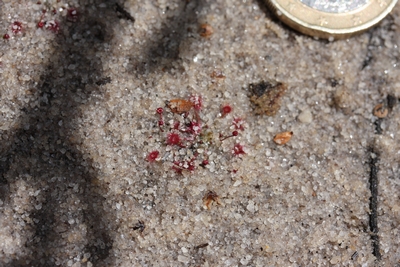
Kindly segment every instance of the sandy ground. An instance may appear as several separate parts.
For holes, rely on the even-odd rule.
[[[200,0],[72,1],[20,1],[2,0],[0,6],[0,75],[0,266],[334,266],[400,266],[400,104],[400,5],[378,26],[351,39],[330,42],[301,35],[283,25],[273,17],[261,1]],[[274,143],[274,136],[286,131],[281,145]]]

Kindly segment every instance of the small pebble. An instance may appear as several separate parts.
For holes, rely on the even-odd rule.
[[[300,122],[305,123],[311,123],[313,118],[312,117],[311,111],[307,109],[303,111],[299,114],[298,119]]]
[[[188,263],[190,260],[190,258],[182,255],[178,255],[178,261],[184,263]]]
[[[254,201],[249,201],[249,203],[246,208],[247,208],[247,210],[253,213],[256,211],[255,208]]]

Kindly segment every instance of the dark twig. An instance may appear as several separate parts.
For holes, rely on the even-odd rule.
[[[369,204],[370,209],[369,224],[371,235],[373,254],[379,262],[381,258],[379,239],[378,232],[379,231],[378,224],[378,183],[379,185],[378,176],[378,169],[377,165],[379,161],[379,153],[373,148],[369,149],[370,157],[369,164],[370,168],[370,172],[369,179],[371,195],[370,200],[370,206]]]
[[[210,244],[207,243],[202,244],[198,245],[194,248],[197,249],[204,248],[208,246]]]
[[[145,227],[145,225],[143,221],[139,220],[137,224],[136,224],[131,228],[134,230],[139,230],[140,234],[141,233],[144,231]]]

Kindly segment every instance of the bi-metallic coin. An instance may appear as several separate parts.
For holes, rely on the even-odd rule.
[[[266,0],[268,6],[282,21],[291,27],[305,34],[317,37],[331,39],[346,38],[366,30],[380,22],[385,16],[389,14],[398,0]]]

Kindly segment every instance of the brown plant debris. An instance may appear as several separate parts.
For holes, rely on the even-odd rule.
[[[209,210],[211,209],[211,205],[214,201],[215,202],[219,205],[221,204],[219,197],[215,192],[210,190],[210,191],[207,192],[203,198],[203,202],[204,204],[207,208]]]
[[[388,114],[388,109],[385,104],[379,103],[381,104],[377,104],[374,108],[373,111],[373,115],[379,118],[385,118]]]
[[[166,102],[167,107],[171,110],[171,112],[179,114],[186,113],[190,111],[194,105],[192,102],[184,99],[173,99]]]
[[[275,135],[274,139],[273,139],[275,143],[279,145],[283,145],[290,141],[291,137],[293,136],[293,132],[289,131],[285,132],[279,133],[276,135]]]
[[[285,92],[287,88],[286,84],[274,81],[261,81],[260,83],[254,84],[250,84],[249,87],[250,96],[250,100],[253,104],[255,108],[254,111],[256,115],[260,115],[264,114],[268,116],[274,116],[280,108],[281,99]]]
[[[202,24],[201,24],[199,28],[199,32],[200,36],[208,38],[209,37],[214,33],[214,31],[211,25],[210,25],[206,23]]]
[[[223,70],[217,69],[216,69],[211,73],[210,77],[213,79],[225,79],[225,76],[223,72],[221,71]]]
[[[210,243],[205,243],[201,244],[195,247],[195,249],[198,249],[207,247],[209,244]]]

